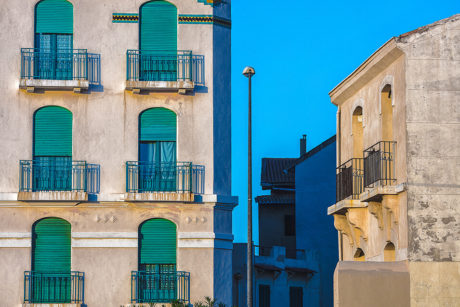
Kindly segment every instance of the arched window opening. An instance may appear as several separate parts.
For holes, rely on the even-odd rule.
[[[356,158],[362,158],[363,154],[363,112],[362,107],[358,107],[353,111],[352,122],[353,144],[353,157]]]
[[[149,219],[139,226],[139,259],[138,263],[139,269],[138,275],[139,275],[140,286],[137,295],[140,302],[148,302],[148,303],[169,301],[177,299],[177,285],[176,252],[177,245],[176,242],[176,225],[167,219]]]
[[[32,234],[32,270],[33,277],[30,282],[29,293],[31,302],[38,303],[71,303],[71,227],[70,223],[60,218],[50,217],[38,221],[33,225]]]
[[[163,108],[152,108],[141,113],[139,119],[139,190],[143,192],[162,191],[176,191],[176,144],[177,122],[176,115],[173,111]]]
[[[394,261],[396,260],[395,253],[395,247],[393,243],[392,242],[388,242],[390,243],[387,243],[384,249],[384,261]]]
[[[177,81],[177,76],[178,55],[177,50],[177,27],[178,23],[177,10],[176,6],[166,1],[160,0],[145,2],[140,8],[139,37],[140,60],[139,62],[140,66],[139,77],[141,81]]]
[[[365,255],[362,249],[358,248],[355,253],[354,257],[354,261],[365,261]]]
[[[382,125],[382,141],[393,141],[393,117],[392,94],[392,88],[390,84],[385,85],[380,94],[381,96],[381,103]]]
[[[33,148],[33,191],[68,191],[72,189],[72,114],[69,110],[56,106],[49,106],[38,109],[34,115]]]
[[[35,48],[38,55],[35,61],[35,79],[72,80],[73,56],[72,50],[73,46],[73,6],[69,1],[63,0],[44,0],[37,3],[35,7]]]

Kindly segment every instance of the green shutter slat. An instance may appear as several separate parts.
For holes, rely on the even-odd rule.
[[[163,108],[153,108],[145,111],[140,115],[140,141],[176,141],[176,115],[173,111]]]
[[[142,224],[140,231],[140,259],[139,264],[176,264],[176,226],[173,222],[163,219],[152,219]]]
[[[39,109],[34,116],[34,156],[72,156],[72,113],[68,110],[64,108],[55,106],[50,106]]]
[[[166,51],[177,51],[177,8],[171,3],[164,1],[152,1],[143,5],[140,10],[140,50]]]
[[[57,218],[47,218],[40,221],[34,226],[33,233],[34,242],[33,247],[33,270],[37,272],[50,273],[57,273],[59,272],[66,273],[71,271],[71,225],[67,221]]]
[[[45,0],[38,3],[35,8],[35,33],[48,33],[71,34],[73,33],[73,5],[69,2],[65,0]]]

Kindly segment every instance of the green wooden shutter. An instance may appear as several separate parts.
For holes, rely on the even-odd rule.
[[[70,273],[71,269],[71,224],[64,220],[57,218],[47,218],[40,221],[34,226],[33,233],[33,238],[34,242],[33,247],[33,270],[36,272],[51,273]]]
[[[171,3],[164,1],[150,1],[141,6],[140,13],[140,50],[165,51],[177,51],[177,8]]]
[[[176,141],[176,115],[173,111],[163,108],[153,108],[145,111],[140,115],[140,130],[139,141]]]
[[[35,112],[34,119],[34,156],[72,156],[72,113],[68,110],[64,108],[55,106],[50,106],[42,108]]]
[[[43,0],[38,3],[35,8],[35,33],[40,33],[73,34],[73,5],[69,2],[65,0]]]
[[[140,257],[139,264],[176,264],[176,226],[173,222],[163,219],[152,219],[143,223],[140,229],[139,238]]]

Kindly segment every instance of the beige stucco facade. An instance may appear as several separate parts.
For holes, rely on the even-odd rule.
[[[378,50],[330,93],[332,102],[338,106],[338,145],[337,149],[338,183],[337,203],[328,208],[328,214],[333,215],[339,235],[339,248],[341,263],[336,267],[335,284],[336,306],[357,306],[346,299],[347,295],[360,287],[382,287],[383,292],[359,290],[355,295],[362,295],[363,302],[374,293],[373,299],[385,301],[384,297],[393,293],[398,299],[391,305],[409,306],[456,306],[460,304],[460,273],[458,266],[460,259],[460,213],[458,205],[460,201],[460,162],[459,158],[460,96],[459,72],[460,62],[460,15],[449,18],[391,39]],[[410,291],[410,297],[406,297],[391,287],[393,281]],[[377,274],[368,276],[374,280],[372,286],[368,286],[362,277],[373,270]],[[377,269],[358,261],[379,262]],[[399,273],[392,273],[397,261]],[[407,273],[407,278],[400,278],[402,270]],[[371,306],[364,303],[358,306]]]
[[[138,269],[138,232],[140,223],[153,218],[164,218],[175,223],[177,230],[177,270],[190,272],[190,297],[193,303],[208,295],[230,306],[232,281],[231,272],[232,236],[232,211],[238,200],[231,196],[231,165],[230,26],[214,23],[178,23],[177,34],[178,50],[189,50],[205,59],[205,86],[158,84],[150,86],[147,91],[136,92],[126,80],[126,53],[128,49],[139,49],[139,23],[112,23],[112,13],[139,13],[139,7],[146,1],[72,0],[74,21],[73,48],[81,48],[101,55],[101,86],[94,88],[86,85],[54,82],[35,82],[36,88],[26,87],[20,77],[20,48],[32,48],[34,44],[34,8],[38,0],[17,1],[5,0],[0,11],[1,38],[0,55],[0,94],[0,135],[2,142],[0,150],[0,281],[0,307],[22,306],[24,299],[24,271],[31,271],[32,227],[37,220],[48,217],[59,217],[71,223],[72,249],[72,270],[85,272],[85,304],[91,307],[125,305],[131,303],[130,272]],[[33,159],[33,113],[43,106],[59,106],[68,109],[73,114],[72,158],[100,165],[100,193],[89,202],[87,193],[19,193],[19,161]],[[126,161],[138,161],[139,114],[144,110],[156,107],[167,108],[177,114],[177,160],[205,166],[204,194],[200,195],[177,193],[126,193]],[[180,15],[198,16],[207,15],[230,21],[230,1],[200,2],[196,0],[171,0]],[[39,88],[48,84],[50,88]]]

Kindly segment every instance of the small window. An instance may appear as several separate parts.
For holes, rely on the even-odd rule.
[[[285,224],[285,236],[295,236],[295,216],[293,215],[285,215],[285,220],[284,218]]]
[[[289,306],[292,307],[303,307],[303,288],[301,287],[290,287],[289,292],[290,298],[290,302]]]
[[[270,286],[268,285],[259,285],[259,307],[270,307]]]

